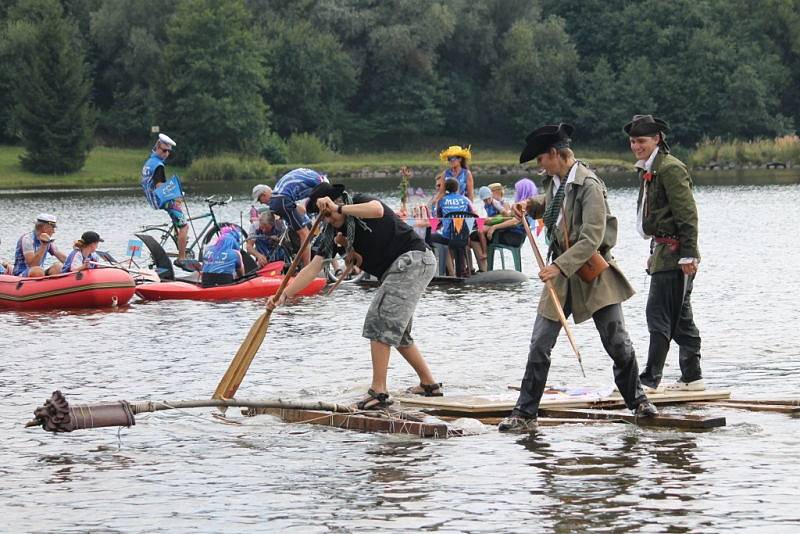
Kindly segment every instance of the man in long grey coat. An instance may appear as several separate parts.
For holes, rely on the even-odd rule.
[[[543,126],[530,134],[526,140],[527,144],[520,157],[520,164],[535,158],[546,173],[543,194],[515,205],[515,211],[520,218],[525,210],[535,219],[543,216],[550,245],[549,256],[553,261],[539,272],[540,280],[553,283],[566,317],[573,315],[576,324],[592,318],[607,352],[613,361],[614,379],[627,407],[640,417],[657,416],[657,410],[648,400],[641,387],[634,350],[625,326],[620,303],[628,299],[634,291],[614,261],[611,251],[616,244],[617,220],[609,211],[605,185],[593,172],[575,158],[569,145],[573,127],[567,124]],[[547,291],[542,291],[532,335],[526,369],[519,397],[511,415],[498,425],[499,431],[529,431],[535,428],[539,403],[543,394],[550,366],[550,354],[562,327],[555,305]],[[577,273],[597,251],[609,265],[599,276],[590,282],[585,282]]]

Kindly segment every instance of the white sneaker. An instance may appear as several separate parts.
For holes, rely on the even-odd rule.
[[[662,386],[661,386],[654,388],[650,387],[646,385],[642,384],[642,388],[645,394],[654,394],[661,393],[666,389]]]
[[[664,391],[674,392],[685,391],[704,391],[706,388],[703,379],[699,379],[688,383],[683,381],[679,380],[672,384],[670,384],[664,387]]]

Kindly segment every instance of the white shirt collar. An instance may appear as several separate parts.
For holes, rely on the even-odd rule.
[[[639,160],[635,163],[635,167],[642,170],[646,171],[650,171],[652,168],[653,162],[659,151],[660,147],[656,145],[656,147],[653,151],[650,156],[647,160]]]
[[[573,183],[575,179],[578,165],[577,161],[571,168],[569,172],[567,177],[566,184]],[[556,175],[553,176],[554,185],[553,192],[553,196],[555,196],[555,193],[560,186],[562,180]]]

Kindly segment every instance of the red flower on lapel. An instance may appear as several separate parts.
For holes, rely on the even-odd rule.
[[[643,180],[648,183],[652,181],[653,177],[653,173],[650,171],[646,171],[643,175]]]

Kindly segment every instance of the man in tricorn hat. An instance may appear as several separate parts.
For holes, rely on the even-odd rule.
[[[637,231],[644,238],[650,240],[650,255],[647,269],[651,278],[646,314],[650,340],[647,364],[640,377],[643,386],[658,389],[670,343],[673,338],[679,346],[679,361],[681,375],[677,382],[666,386],[666,390],[689,391],[700,391],[705,389],[700,363],[701,338],[693,319],[690,297],[700,258],[698,246],[698,214],[693,192],[693,183],[685,165],[670,153],[664,138],[669,126],[663,121],[650,115],[636,115],[622,128],[629,137],[631,150],[637,159],[636,166],[640,180],[640,190],[637,205]]]
[[[277,303],[272,296],[267,305],[271,310],[307,286],[321,270],[324,258],[330,258],[337,252],[344,253],[347,262],[359,260],[362,270],[380,279],[381,283],[368,310],[363,329],[362,336],[370,340],[373,371],[372,383],[365,398],[356,405],[360,410],[382,410],[393,403],[387,388],[387,373],[391,347],[395,347],[419,376],[420,384],[411,388],[409,393],[427,396],[442,396],[441,383],[436,382],[425,360],[411,336],[412,318],[421,295],[436,272],[436,259],[423,240],[383,202],[359,193],[350,198],[343,185],[323,182],[311,191],[306,207],[308,213],[321,212],[325,223],[312,248],[312,259],[288,285]]]
[[[604,182],[582,163],[577,161],[569,145],[573,127],[567,123],[540,127],[526,138],[526,145],[520,157],[520,164],[535,159],[544,171],[543,194],[515,204],[514,210],[521,219],[525,210],[535,218],[544,218],[552,263],[539,272],[539,279],[553,284],[566,317],[573,315],[576,324],[592,318],[607,352],[613,361],[614,379],[627,407],[640,417],[652,417],[658,413],[642,390],[634,351],[626,329],[621,304],[635,292],[615,263],[611,250],[616,245],[617,219],[610,213]],[[562,327],[554,302],[547,291],[542,291],[532,334],[527,364],[518,399],[510,417],[505,418],[498,426],[499,431],[529,431],[535,428],[539,404],[544,391],[550,365],[550,354]],[[609,264],[597,277],[587,283],[578,272],[596,252]]]

